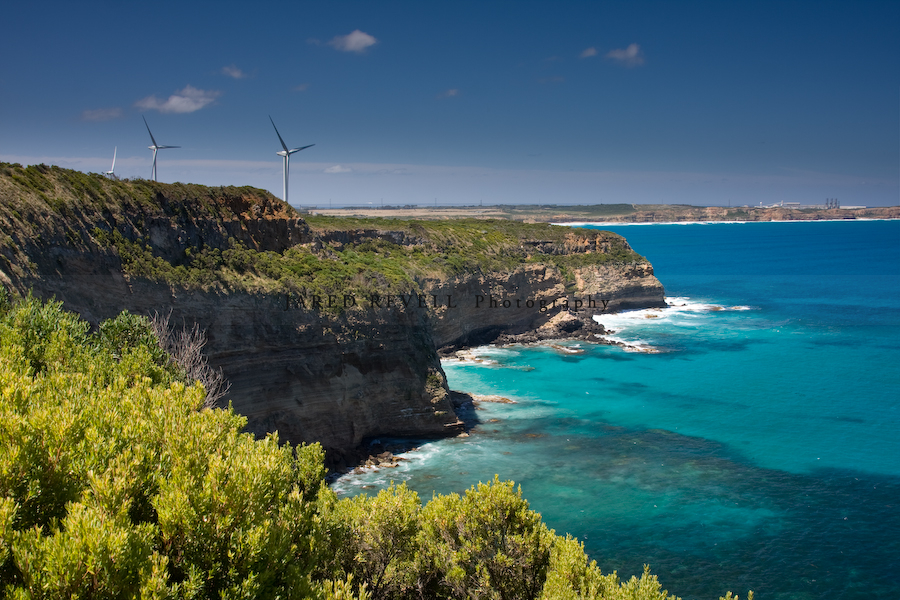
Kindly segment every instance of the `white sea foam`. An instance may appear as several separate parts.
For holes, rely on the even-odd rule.
[[[659,331],[661,326],[675,326],[698,327],[703,321],[720,312],[755,310],[749,306],[729,306],[697,300],[687,297],[666,297],[667,307],[643,309],[606,314],[594,315],[593,319],[613,334],[602,337],[621,345],[626,351],[645,352],[657,352],[662,350],[657,345],[647,339],[647,333],[652,339],[654,331]]]
[[[504,360],[513,357],[519,356],[521,352],[514,346],[505,346],[501,347],[493,346],[481,346],[475,348],[457,351],[454,356],[443,358],[442,362],[448,363],[469,364],[476,364],[484,366],[497,367],[504,367]]]
[[[354,495],[365,492],[370,489],[374,491],[388,486],[392,482],[398,484],[408,481],[412,476],[412,472],[425,466],[435,457],[448,451],[448,446],[430,442],[426,442],[408,451],[393,455],[400,459],[396,467],[360,467],[337,477],[331,485],[332,489],[340,495]]]
[[[624,350],[628,352],[635,352],[656,353],[661,350],[648,341],[640,339],[628,339],[610,335],[603,338],[618,345]]]

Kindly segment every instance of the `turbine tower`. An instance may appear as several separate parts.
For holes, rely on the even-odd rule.
[[[114,170],[116,158],[117,147],[115,147],[114,150],[114,155],[111,168],[109,171],[105,172],[105,176],[106,175],[111,178],[115,178]]]
[[[151,176],[151,180],[156,181],[157,179],[157,153],[159,149],[180,148],[180,146],[174,146],[158,145],[155,140],[144,117],[142,116],[153,144],[147,148],[153,150],[153,162]]]
[[[288,189],[289,167],[289,161],[290,155],[315,145],[313,144],[289,150],[274,123],[270,115],[270,120],[284,150],[276,153],[278,155],[283,157],[283,199],[285,203],[288,203]]]

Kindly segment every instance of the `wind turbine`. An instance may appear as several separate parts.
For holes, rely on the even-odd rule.
[[[111,168],[109,171],[105,172],[105,175],[109,176],[111,178],[115,178],[114,171],[115,164],[116,158],[117,147],[115,147],[114,150],[114,155]]]
[[[144,117],[142,116],[153,144],[147,148],[153,150],[153,162],[151,176],[151,180],[156,181],[157,179],[157,164],[156,162],[157,156],[158,149],[180,148],[180,146],[174,146],[158,145],[155,140]]]
[[[289,150],[274,123],[270,115],[270,120],[284,150],[276,153],[278,155],[283,157],[283,199],[285,203],[288,203],[288,189],[289,167],[289,161],[290,155],[315,145],[313,144]]]

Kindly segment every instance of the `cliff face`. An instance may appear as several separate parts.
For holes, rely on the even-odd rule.
[[[284,441],[323,443],[333,464],[352,461],[354,450],[368,438],[383,436],[439,436],[460,431],[437,352],[438,347],[489,342],[504,333],[520,333],[542,325],[564,310],[563,300],[605,303],[605,310],[664,305],[663,291],[649,264],[633,254],[621,238],[598,233],[562,234],[544,240],[527,232],[521,240],[474,243],[484,263],[461,263],[453,248],[466,242],[459,230],[427,230],[416,224],[360,229],[312,227],[288,207],[261,190],[117,182],[53,168],[36,173],[7,166],[0,180],[0,283],[21,293],[57,299],[95,324],[126,309],[137,314],[169,314],[172,325],[196,323],[208,333],[206,352],[213,366],[222,368],[232,387],[228,397],[256,434],[277,430]],[[345,298],[337,287],[324,289],[321,306],[313,306],[301,284],[324,285],[316,278],[319,267],[343,268],[361,257],[374,262],[360,263],[358,274],[343,282],[354,292]],[[374,299],[361,293],[362,285],[383,285]],[[292,252],[296,254],[281,272],[271,266]],[[397,275],[395,264],[410,265],[408,274]],[[614,251],[621,260],[596,262]],[[441,270],[450,263],[458,265],[450,275]],[[217,272],[219,279],[192,279]],[[310,263],[314,274],[299,278]],[[493,233],[481,229],[476,236],[490,237]],[[231,284],[239,270],[242,284]],[[334,308],[327,307],[330,292]]]
[[[227,397],[237,412],[248,418],[247,429],[259,435],[277,430],[281,439],[295,443],[319,441],[325,448],[331,465],[353,463],[355,451],[366,439],[379,436],[442,436],[462,431],[450,402],[447,386],[434,345],[427,311],[415,309],[370,310],[337,316],[287,307],[284,295],[192,290],[125,277],[110,256],[87,255],[78,257],[70,256],[54,272],[23,282],[20,292],[30,289],[39,297],[55,298],[95,323],[118,314],[123,308],[141,315],[168,314],[172,326],[196,323],[207,332],[208,342],[204,350],[213,366],[222,369],[231,386]]]

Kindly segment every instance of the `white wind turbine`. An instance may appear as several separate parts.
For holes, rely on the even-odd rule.
[[[156,181],[157,179],[157,153],[159,149],[180,148],[180,146],[174,146],[158,145],[155,140],[144,117],[142,116],[153,144],[147,148],[153,150],[153,162],[151,176],[151,180]]]
[[[288,189],[289,167],[289,159],[290,155],[315,145],[313,144],[293,149],[289,149],[280,135],[270,115],[270,120],[284,150],[276,153],[278,155],[283,157],[283,199],[285,203],[288,203]]]
[[[111,178],[115,178],[114,171],[115,163],[116,159],[117,147],[115,147],[114,150],[114,155],[111,168],[109,171],[105,172],[105,176],[106,175]]]

